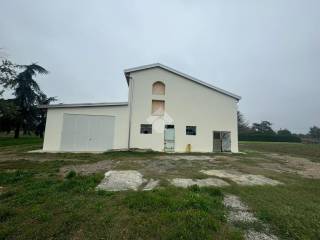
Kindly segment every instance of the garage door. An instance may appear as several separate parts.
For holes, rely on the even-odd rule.
[[[69,114],[64,114],[63,119],[63,126],[61,138],[61,151],[103,151],[107,150],[112,149],[113,145],[114,133],[114,127],[115,117],[111,116],[91,115]]]

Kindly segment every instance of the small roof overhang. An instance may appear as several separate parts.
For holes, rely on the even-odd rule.
[[[89,107],[98,107],[115,106],[127,106],[128,104],[128,102],[105,102],[103,103],[83,103],[67,104],[59,103],[61,104],[43,105],[39,105],[38,108],[46,109],[51,108],[72,108]]]

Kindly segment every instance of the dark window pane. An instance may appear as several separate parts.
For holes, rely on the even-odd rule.
[[[196,126],[186,126],[186,135],[196,135]]]
[[[152,124],[141,124],[140,127],[140,133],[143,134],[152,134]]]
[[[174,125],[165,125],[165,128],[168,129],[173,129],[174,127]]]
[[[220,139],[220,132],[214,132],[214,139]]]

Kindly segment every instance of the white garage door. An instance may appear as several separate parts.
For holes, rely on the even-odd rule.
[[[114,127],[115,117],[111,116],[86,115],[74,114],[64,114],[63,119],[63,126],[61,138],[61,151],[103,151],[107,150],[112,149],[113,145],[114,131]]]

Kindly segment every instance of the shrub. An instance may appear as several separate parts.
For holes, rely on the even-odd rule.
[[[282,135],[274,134],[256,133],[240,133],[239,136],[239,141],[256,141],[275,142],[296,142],[300,143],[301,141],[301,140],[298,136],[294,135]]]
[[[75,171],[71,170],[73,171],[69,171],[68,173],[65,177],[65,178],[70,179],[76,176],[77,175]]]

